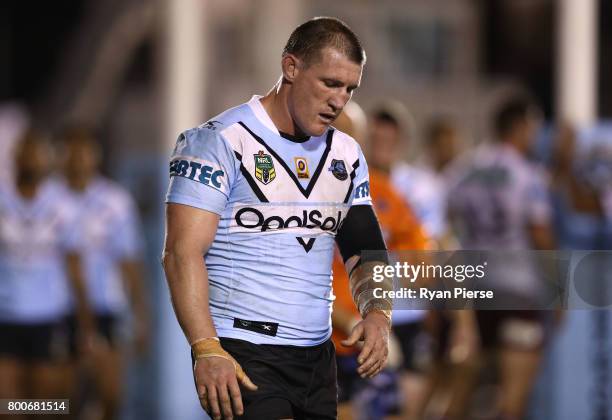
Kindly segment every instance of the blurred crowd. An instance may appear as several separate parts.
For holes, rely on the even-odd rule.
[[[19,109],[4,110],[1,123],[0,243],[0,397],[27,398],[70,398],[73,419],[117,419],[125,393],[125,364],[147,353],[152,328],[143,269],[144,244],[136,204],[125,188],[101,174],[102,148],[93,130],[74,124],[54,133],[38,132]],[[411,250],[427,259],[427,251],[475,250],[599,250],[612,248],[612,142],[584,142],[575,128],[565,123],[545,128],[537,103],[518,95],[502,101],[491,114],[491,139],[468,139],[460,122],[441,115],[418,125],[425,128],[419,133],[407,108],[398,102],[388,100],[366,113],[356,102],[350,102],[334,125],[359,141],[369,164],[372,199],[390,250]],[[339,255],[334,262],[334,304],[333,321],[339,380],[340,419],[521,419],[528,413],[530,396],[554,336],[564,327],[562,311],[395,310],[389,368],[371,381],[357,375],[356,349],[341,345],[358,318]],[[509,272],[493,272],[490,286],[502,294],[526,301],[539,299],[538,268],[520,258],[506,263]]]
[[[400,103],[391,101],[381,104],[367,115],[356,103],[350,103],[335,126],[356,138],[362,146],[370,168],[371,194],[389,249],[423,251],[481,250],[490,251],[489,258],[503,258],[498,269],[488,273],[485,285],[507,302],[529,302],[531,308],[545,308],[541,267],[533,261],[527,250],[602,250],[612,248],[612,214],[609,203],[612,192],[612,143],[599,142],[583,145],[576,129],[566,124],[546,128],[537,104],[524,95],[506,97],[493,111],[489,122],[491,139],[465,139],[460,122],[440,115],[423,124],[422,134],[416,131],[408,110]],[[563,307],[549,310],[469,310],[394,310],[389,368],[372,380],[361,379],[355,372],[357,350],[344,348],[340,342],[350,331],[358,316],[345,292],[349,283],[337,257],[334,267],[334,338],[338,352],[340,419],[522,419],[529,416],[529,402],[554,339],[563,327]],[[429,254],[414,252],[408,258],[417,263]],[[418,151],[405,160],[405,150]]]
[[[13,134],[14,142],[3,139],[4,162],[10,163],[0,185],[0,398],[70,398],[70,417],[86,419],[116,419],[125,394],[124,383],[125,362],[128,358],[141,357],[147,353],[150,330],[148,294],[144,288],[142,256],[144,247],[137,208],[130,195],[123,187],[100,174],[102,153],[98,139],[87,127],[71,125],[52,135],[21,124],[25,119],[12,118],[4,125],[3,135]]]

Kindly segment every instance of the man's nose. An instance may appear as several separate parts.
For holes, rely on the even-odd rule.
[[[343,108],[346,104],[350,98],[350,94],[346,93],[342,93],[332,96],[328,102],[328,104],[333,110],[335,112],[343,109]]]

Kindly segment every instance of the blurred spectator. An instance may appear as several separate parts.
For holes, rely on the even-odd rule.
[[[555,229],[560,248],[589,250],[602,248],[603,243],[604,213],[601,193],[596,189],[597,181],[589,182],[593,175],[595,166],[587,156],[580,156],[577,146],[576,132],[574,128],[566,124],[559,128],[553,149],[552,164],[555,222]]]
[[[14,184],[0,186],[0,376],[0,397],[5,398],[65,398],[63,375],[68,353],[64,320],[68,310],[70,290],[75,292],[79,325],[79,347],[81,351],[90,351],[94,341],[93,320],[86,303],[84,286],[78,253],[83,243],[76,226],[77,209],[69,194],[58,181],[49,178],[53,155],[49,144],[40,134],[30,131],[17,146],[15,155],[16,175]]]
[[[117,184],[99,174],[101,151],[91,132],[84,128],[75,126],[65,130],[62,135],[65,159],[64,166],[65,180],[79,208],[79,227],[83,241],[81,250],[89,301],[95,316],[98,332],[103,341],[93,354],[95,362],[92,378],[96,388],[104,419],[115,419],[123,396],[123,375],[125,368],[124,354],[122,350],[121,333],[129,310],[128,295],[130,300],[133,317],[133,343],[139,355],[143,355],[148,345],[149,321],[147,294],[143,284],[142,255],[142,241],[137,210],[128,192]]]
[[[432,172],[422,167],[407,163],[401,160],[402,151],[411,139],[409,127],[410,114],[400,102],[389,101],[376,108],[371,116],[369,155],[370,159],[369,165],[389,174],[395,187],[404,199],[414,210],[417,219],[421,222],[430,238],[437,241],[444,235],[445,227],[444,187],[440,179],[434,176]]]
[[[438,182],[424,170],[398,162],[404,139],[404,124],[408,116],[400,104],[390,103],[375,110],[372,114],[366,153],[371,173],[382,178],[389,183],[387,189],[394,191],[393,196],[401,199],[405,222],[399,216],[387,221],[397,230],[402,224],[421,226],[423,242],[408,244],[410,236],[405,232],[399,236],[404,242],[389,245],[389,249],[400,250],[417,250],[432,249],[437,247],[436,241],[429,240],[428,221],[430,226],[442,223],[438,220],[444,216],[441,190],[424,189],[417,191],[413,189],[418,183],[410,177],[414,176],[423,181],[430,179],[433,183]],[[431,357],[429,353],[428,340],[422,324],[427,312],[423,310],[395,310],[393,316],[393,332],[397,337],[402,349],[401,384],[403,400],[403,415],[409,418],[420,418],[423,414],[432,392],[427,365]],[[386,200],[382,195],[380,204],[374,204],[380,214],[379,206],[384,206]],[[435,196],[439,199],[438,203],[432,203],[426,201]],[[411,257],[424,261],[417,252]],[[442,232],[442,228],[432,228],[436,232]],[[413,212],[420,205],[421,219],[417,209]],[[408,224],[408,219],[415,219]],[[381,217],[381,224],[385,224]]]
[[[406,335],[401,327],[398,331],[393,327],[393,333],[400,343],[392,343],[390,350],[394,354],[390,354],[389,368],[378,377],[370,380],[360,378],[356,371],[358,349],[343,347],[341,341],[347,338],[354,325],[359,321],[360,317],[349,291],[349,281],[340,256],[336,251],[333,267],[333,286],[336,297],[332,318],[334,328],[332,337],[337,350],[338,377],[340,392],[339,418],[347,419],[351,418],[372,419],[381,418],[399,408],[398,399],[392,395],[395,388],[395,376],[392,365],[402,363],[404,367],[412,364],[412,340],[415,334],[412,330]],[[427,245],[427,239],[423,230],[410,209],[393,187],[387,173],[370,167],[370,193],[389,250],[423,250]],[[364,137],[366,116],[355,102],[350,102],[333,126],[355,138],[366,150],[370,151],[376,146],[368,147]],[[406,355],[405,361],[401,362],[402,355]],[[397,354],[400,350],[403,354]]]
[[[494,122],[496,138],[493,143],[482,146],[475,151],[448,195],[451,214],[463,248],[472,250],[513,251],[486,254],[489,268],[481,286],[493,289],[498,302],[504,297],[509,302],[533,302],[535,308],[542,295],[541,274],[526,249],[551,250],[554,246],[551,225],[551,213],[548,187],[544,175],[527,160],[526,156],[531,146],[539,120],[539,110],[530,102],[522,98],[512,98],[503,104],[496,113]],[[481,344],[484,351],[497,357],[500,379],[498,398],[500,416],[505,419],[519,419],[523,417],[528,399],[539,367],[546,336],[544,312],[529,310],[516,311],[480,310],[477,315]],[[451,405],[448,417],[465,419],[470,392],[466,389],[474,380],[466,372],[464,389],[460,393],[461,401],[456,398]]]
[[[436,199],[441,201],[438,208],[434,210],[443,213],[435,217],[439,222],[438,247],[444,250],[457,249],[459,245],[453,235],[447,221],[447,190],[453,179],[455,167],[459,164],[460,144],[459,131],[455,124],[451,119],[443,117],[434,117],[429,122],[425,131],[424,159],[419,167],[422,171],[424,177],[434,179]]]
[[[457,248],[457,244],[450,233],[446,219],[447,172],[457,153],[458,134],[455,128],[449,121],[442,119],[433,120],[427,131],[426,160],[418,165],[401,162],[398,157],[404,141],[408,139],[406,124],[408,115],[402,105],[391,101],[373,112],[370,143],[372,152],[369,158],[370,166],[386,173],[391,173],[394,185],[402,193],[406,203],[412,207],[426,230],[435,239],[427,244],[428,249]],[[424,417],[431,399],[445,389],[449,382],[456,381],[463,382],[463,372],[472,361],[477,340],[473,313],[466,311],[455,311],[449,312],[433,311],[428,314],[424,311],[395,311],[394,316],[394,329],[398,330],[403,347],[405,360],[410,360],[402,379],[406,413],[409,418],[418,419]],[[431,345],[431,336],[436,338],[435,350]],[[426,335],[423,326],[428,326]]]
[[[458,130],[454,123],[451,119],[443,117],[434,117],[429,122],[425,132],[425,144],[426,164],[434,172],[443,176],[446,171],[459,153],[460,142]]]

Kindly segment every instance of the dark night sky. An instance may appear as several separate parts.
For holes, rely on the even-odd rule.
[[[0,4],[0,54],[2,64],[0,68],[0,100],[16,99],[33,105],[45,91],[57,69],[60,53],[75,30],[87,4],[86,0],[41,1],[35,0],[3,0]],[[484,49],[481,61],[481,71],[487,75],[511,74],[523,82],[541,102],[547,116],[552,116],[554,100],[554,25],[555,19],[554,0],[534,2],[540,5],[533,8],[533,15],[520,23],[508,18],[507,0],[479,0],[483,18]],[[610,77],[612,65],[612,1],[600,0],[600,16],[599,35],[601,48],[599,79],[600,83],[599,108],[602,117],[612,117],[612,93],[612,81]]]
[[[84,0],[39,1],[35,0],[5,0],[0,3],[0,55],[2,64],[0,68],[0,99],[18,99],[30,104],[38,99],[53,76],[53,72],[57,70],[57,63],[61,50],[75,29],[84,7]]]

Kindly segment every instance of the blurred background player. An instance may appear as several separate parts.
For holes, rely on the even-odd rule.
[[[448,177],[447,171],[457,156],[460,152],[461,142],[458,129],[453,120],[446,117],[438,116],[432,118],[428,123],[425,130],[424,139],[424,147],[425,159],[424,166],[433,172],[445,178]]]
[[[394,375],[389,368],[385,374],[370,380],[360,378],[356,371],[358,349],[344,347],[341,342],[347,338],[354,325],[361,319],[349,291],[349,281],[341,258],[336,251],[333,268],[334,278],[333,283],[335,298],[332,319],[334,328],[332,337],[336,346],[337,354],[339,389],[339,418],[344,419],[356,418],[365,419],[381,418],[398,408],[398,398],[394,395],[395,381]],[[392,186],[387,173],[370,166],[370,192],[375,210],[379,220],[388,249],[393,250],[424,250],[427,245],[427,239],[423,230],[410,209]],[[367,160],[371,162],[372,151],[377,145],[365,142],[366,130],[366,116],[357,103],[351,101],[334,124],[336,128],[348,134],[357,140],[365,151]],[[399,354],[390,354],[390,364],[398,363]],[[395,342],[390,351],[396,353],[400,350]]]
[[[406,161],[403,157],[407,149],[414,151],[410,144],[412,140],[412,117],[404,105],[396,101],[385,101],[371,112],[370,138],[371,144],[377,145],[371,149],[372,159],[379,163],[380,170],[389,174],[393,184],[402,197],[411,207],[430,238],[436,243],[442,239],[445,233],[444,185],[433,171]]]
[[[465,399],[460,395],[466,388],[466,381],[473,370],[479,356],[478,351],[479,340],[474,312],[470,310],[429,310],[426,322],[427,329],[431,335],[431,354],[432,362],[427,372],[427,380],[425,404],[431,403],[428,407],[424,405],[418,413],[420,417],[426,412],[453,411],[452,403]],[[432,180],[425,183],[434,190],[428,194],[435,194],[431,209],[432,219],[435,220],[434,228],[437,234],[437,246],[440,251],[453,251],[461,248],[448,223],[447,200],[448,188],[452,184],[456,170],[462,160],[462,142],[459,128],[450,117],[438,115],[432,117],[425,125],[423,132],[423,157],[414,166],[413,173],[419,174],[421,179]],[[398,172],[397,179],[401,181],[400,175],[406,171],[406,163]],[[418,192],[412,194],[415,199],[427,196]],[[452,254],[442,252],[439,257],[446,258]],[[417,184],[412,188],[417,191],[422,187]]]
[[[386,101],[372,112],[368,143],[369,161],[371,168],[388,176],[408,207],[415,209],[416,218],[422,225],[426,235],[431,238],[424,248],[434,250],[447,246],[457,246],[449,237],[446,219],[446,179],[436,171],[434,167],[441,171],[447,168],[454,153],[438,151],[445,146],[453,145],[456,140],[455,134],[439,139],[448,132],[436,133],[435,145],[427,145],[427,159],[433,168],[408,163],[401,159],[409,136],[410,115],[402,104],[394,101]],[[445,363],[444,357],[452,352],[452,348],[462,347],[464,355],[458,362],[465,363],[468,354],[473,354],[476,340],[473,316],[466,312],[456,311],[449,313],[433,311],[428,314],[425,310],[403,310],[394,312],[394,331],[401,344],[404,361],[401,378],[406,416],[413,418],[422,418],[431,399],[444,386],[443,382],[458,375],[450,375],[451,367]],[[463,366],[456,362],[452,367],[454,374],[460,372]],[[438,342],[434,343],[431,338],[436,338]]]
[[[121,332],[125,332],[125,324],[131,303],[132,325],[135,349],[138,355],[144,355],[148,344],[149,322],[147,295],[143,282],[141,254],[142,240],[136,206],[129,194],[124,188],[100,174],[101,152],[93,133],[84,127],[72,126],[62,132],[65,180],[79,209],[79,227],[83,241],[81,249],[89,302],[95,315],[97,329],[102,341],[93,354],[94,359],[93,380],[100,405],[99,410],[100,418],[107,420],[115,419],[124,394],[123,385],[125,366],[125,352],[121,345]]]
[[[348,281],[341,258],[337,254],[334,263],[334,293],[336,297],[332,319],[334,326],[333,338],[337,348],[338,372],[340,395],[339,418],[346,418],[357,418],[381,418],[398,408],[398,400],[393,394],[395,378],[391,371],[372,380],[361,379],[355,372],[357,351],[352,348],[343,347],[340,341],[345,340],[355,323],[360,319],[349,292]],[[377,168],[373,155],[377,145],[365,140],[367,118],[357,103],[351,101],[335,123],[335,127],[351,136],[358,141],[366,152],[366,158],[370,165],[370,192],[375,210],[379,220],[388,249],[393,250],[422,250],[427,248],[428,241],[424,231],[417,221],[410,208],[395,190],[387,173]],[[398,337],[400,341],[391,346],[391,350],[397,352],[404,349],[403,337]],[[390,362],[401,363],[402,354],[390,355]],[[347,402],[354,398],[353,408],[358,406],[358,410],[351,410]],[[395,325],[392,330],[397,334]]]
[[[15,158],[16,174],[14,185],[0,186],[0,398],[66,398],[62,377],[68,357],[67,337],[64,319],[67,314],[71,288],[76,296],[77,314],[80,329],[78,334],[80,351],[90,350],[94,343],[93,320],[87,306],[78,253],[82,245],[77,226],[77,209],[69,194],[58,181],[49,178],[53,153],[47,141],[36,132],[30,130],[17,145]]]
[[[605,212],[601,193],[596,186],[589,182],[593,167],[592,163],[585,154],[579,151],[577,145],[576,130],[570,125],[566,123],[561,125],[556,131],[554,138],[551,167],[552,175],[552,186],[554,209],[554,225],[559,248],[564,249],[588,250],[599,249],[603,248],[604,221]]]
[[[551,227],[551,214],[548,185],[544,176],[527,158],[539,121],[539,109],[528,100],[518,97],[509,99],[501,105],[495,116],[494,125],[496,140],[477,149],[449,193],[449,207],[463,248],[471,250],[511,251],[488,255],[489,265],[484,285],[495,290],[497,299],[505,299],[506,304],[528,303],[537,308],[543,293],[542,277],[530,255],[523,251],[531,249],[550,250],[555,247]],[[546,335],[544,313],[533,310],[479,310],[477,317],[483,351],[491,353],[498,358],[499,373],[498,412],[501,419],[523,419],[527,403],[540,363]],[[448,418],[453,419],[465,418],[470,393],[463,390],[460,401],[455,400]],[[473,381],[466,373],[464,387],[469,387]],[[498,258],[504,261],[492,264]]]

